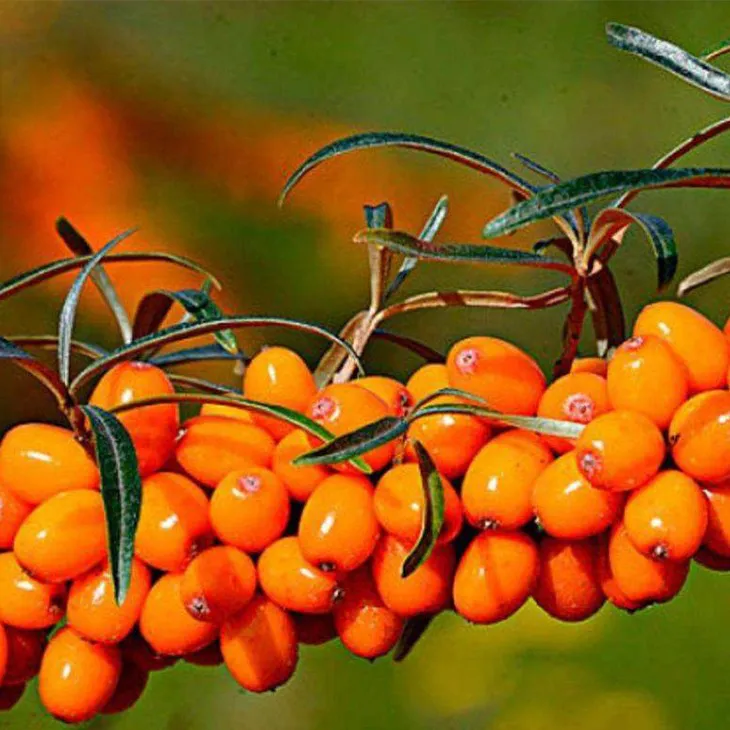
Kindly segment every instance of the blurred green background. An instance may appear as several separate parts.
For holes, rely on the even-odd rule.
[[[697,52],[729,35],[727,3],[640,2],[386,3],[288,3],[6,2],[0,3],[0,280],[66,253],[53,234],[53,220],[63,213],[97,245],[131,224],[141,228],[128,250],[164,248],[198,258],[222,276],[226,309],[301,317],[336,329],[367,299],[364,253],[349,241],[362,224],[362,204],[390,200],[398,227],[416,231],[441,193],[450,195],[451,209],[441,239],[478,242],[482,224],[510,202],[503,188],[467,170],[405,151],[358,153],[331,163],[304,181],[281,212],[275,198],[289,172],[314,149],[340,135],[373,129],[409,130],[470,146],[508,165],[511,151],[523,152],[568,177],[599,169],[649,166],[664,150],[721,115],[720,104],[648,65],[608,47],[602,29],[607,20],[635,24]],[[303,650],[297,677],[277,693],[260,697],[242,693],[223,669],[175,668],[153,676],[144,699],[127,715],[94,721],[91,728],[258,729],[373,728],[536,730],[678,730],[723,728],[730,712],[726,664],[730,641],[724,629],[730,596],[720,577],[695,568],[683,595],[670,605],[628,616],[608,608],[583,625],[558,625],[529,605],[506,624],[480,629],[443,615],[411,658],[402,666],[353,660],[337,644]],[[449,310],[408,315],[392,325],[441,349],[465,333],[495,333],[528,348],[547,369],[558,353],[562,309],[534,313]],[[643,194],[632,207],[669,218],[680,246],[680,276],[728,252],[727,192],[669,191]],[[423,265],[409,281],[407,292],[459,287],[505,288],[528,293],[559,282],[552,274]],[[46,285],[1,305],[1,334],[53,331],[67,279]],[[655,294],[652,257],[638,232],[630,232],[614,266],[630,319]],[[2,365],[0,372],[0,431],[23,418],[56,419],[49,399],[26,376]],[[150,287],[196,285],[196,278],[154,265],[113,269],[123,296],[130,306]],[[91,290],[78,323],[80,335],[111,346],[114,330]],[[31,690],[0,727],[36,730],[54,727]],[[367,353],[370,370],[403,374],[416,367],[416,359],[379,344]],[[269,330],[240,338],[249,350],[267,341],[294,344],[314,363],[323,343]],[[692,296],[692,302],[719,323],[728,314],[727,284],[717,283]],[[687,164],[728,165],[730,142],[720,140],[693,154]],[[546,224],[499,243],[523,247],[551,230]],[[229,371],[217,368],[207,375],[231,380]],[[591,353],[589,331],[582,350]]]

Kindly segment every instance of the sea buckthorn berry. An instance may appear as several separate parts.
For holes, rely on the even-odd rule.
[[[210,518],[214,530],[220,540],[247,552],[259,553],[283,534],[288,522],[290,513],[290,503],[287,491],[280,479],[270,470],[258,467],[249,467],[229,473],[216,488],[211,499],[210,508]]]
[[[517,611],[529,598],[538,575],[539,559],[537,546],[525,533],[496,530],[481,533],[472,540],[460,560],[453,583],[453,598],[456,611],[469,621],[481,624],[495,623],[504,620]]]
[[[326,386],[313,398],[307,410],[307,415],[336,436],[343,435],[389,415],[388,406],[375,394],[352,383],[343,383]],[[388,443],[378,447],[363,455],[364,459],[374,471],[380,470],[390,462],[394,453],[394,443]],[[351,467],[339,464],[336,469],[349,471]]]
[[[69,430],[46,424],[22,424],[9,430],[0,442],[0,483],[19,499],[29,504],[36,505],[63,491],[99,489],[99,472],[94,462]]]
[[[537,416],[586,424],[610,409],[605,378],[589,373],[570,373],[559,378],[551,384],[543,394],[538,405]],[[574,441],[553,436],[543,436],[544,439],[556,453],[565,453],[574,447]]]
[[[62,628],[49,642],[42,660],[39,675],[39,691],[41,702],[51,715],[60,720],[70,723],[82,722],[91,719],[100,712],[113,696],[120,678],[122,665],[119,647],[91,643],[69,628]]]
[[[219,642],[216,641],[197,651],[183,657],[184,661],[195,666],[204,667],[213,667],[223,665],[223,657],[220,648]]]
[[[191,617],[184,606],[181,594],[182,573],[167,573],[158,579],[151,589],[146,599],[140,616],[139,627],[142,636],[155,653],[164,655],[181,656],[195,652],[213,642],[218,634],[218,627],[213,624],[199,621]]]
[[[688,372],[690,393],[695,393],[722,387],[726,384],[727,372],[730,361],[730,347],[727,339],[716,325],[701,314],[687,306],[674,302],[664,301],[645,306],[634,323],[634,336],[655,335],[663,339],[685,365]]]
[[[243,390],[245,397],[272,405],[282,406],[303,413],[316,393],[316,385],[313,377],[306,364],[294,351],[281,347],[269,347],[264,349],[254,357],[247,367],[244,375]],[[264,416],[258,413],[252,413],[253,421],[263,427],[279,440],[292,431],[294,427],[280,419]]]
[[[479,418],[466,414],[443,413],[420,417],[412,422],[407,433],[406,459],[415,462],[416,456],[411,444],[416,440],[422,444],[430,456],[439,472],[447,479],[457,479],[463,476],[472,460],[489,438],[491,431],[488,425]],[[434,399],[427,405],[432,406],[464,402],[452,397],[443,396]]]
[[[727,482],[713,486],[705,486],[704,491],[708,505],[708,523],[703,542],[705,547],[720,556],[730,558],[730,479]]]
[[[178,406],[174,403],[165,403],[122,412],[118,417],[131,436],[137,455],[140,473],[144,477],[161,469],[173,454],[180,423]],[[103,375],[91,396],[89,403],[108,410],[114,407],[146,398],[174,394],[174,387],[163,370],[149,363],[139,362],[127,362],[116,365]]]
[[[664,340],[652,335],[632,336],[617,349],[608,367],[608,395],[613,409],[636,411],[648,417],[662,430],[667,428],[675,412],[686,399],[689,391],[689,381],[686,367]]]
[[[149,672],[159,671],[171,667],[179,660],[178,656],[161,655],[154,651],[137,630],[135,630],[124,639],[120,644],[121,649],[124,662],[133,662],[144,671]]]
[[[631,601],[644,605],[651,603],[661,603],[669,600],[678,594],[684,584],[689,571],[689,561],[680,562],[670,561],[658,561],[647,557],[637,550],[629,538],[623,523],[616,523],[612,529],[609,540],[608,555],[611,573],[619,590]]]
[[[608,364],[604,358],[596,357],[583,357],[581,358],[576,358],[572,363],[570,371],[572,373],[591,373],[605,378],[607,374]]]
[[[183,570],[194,556],[211,543],[212,535],[208,514],[209,502],[203,490],[185,476],[168,472],[160,472],[143,480],[140,517],[135,540],[135,554],[150,566],[161,570],[175,572]]]
[[[240,612],[224,623],[221,629],[220,644],[226,666],[236,681],[250,692],[262,692],[272,690],[283,684],[293,675],[298,659],[297,635],[293,618],[284,610],[265,597],[258,595]]]
[[[264,593],[273,601],[283,608],[292,611],[319,614],[329,612],[343,594],[334,573],[323,571],[310,563],[303,557],[298,538],[291,536],[280,539],[269,546],[260,556],[258,562],[258,571],[259,583]]]
[[[352,571],[367,561],[375,548],[380,532],[373,501],[373,487],[366,478],[341,474],[330,476],[319,485],[304,506],[298,528],[299,545],[305,560],[325,570]]]
[[[537,582],[532,595],[536,602],[550,615],[560,620],[571,622],[583,621],[596,613],[606,601],[600,582],[598,571],[598,544],[592,540],[569,541],[546,537],[539,544],[540,565]]]
[[[689,560],[701,545],[708,523],[708,508],[706,499],[697,483],[680,471],[668,470],[661,472],[649,482],[629,495],[626,504],[623,517],[626,533],[636,548],[645,555],[658,559],[677,561]]]
[[[729,317],[726,322],[724,326],[723,331],[729,341],[730,341],[730,317]]]
[[[119,714],[131,708],[141,697],[146,689],[150,673],[131,661],[123,661],[120,677],[113,695],[101,710],[101,714],[106,715]]]
[[[580,472],[577,465],[575,452],[570,452],[560,457],[546,468],[538,477],[533,485],[532,502],[535,515],[546,532],[553,537],[569,540],[579,540],[599,534],[608,528],[620,515],[624,500],[624,495],[593,487]]]
[[[218,417],[224,417],[233,419],[252,424],[254,421],[250,411],[243,408],[215,403],[204,403],[200,410],[199,415],[205,417],[209,416]]]
[[[669,438],[675,463],[683,471],[698,481],[716,484],[730,479],[730,391],[709,391],[690,399],[676,412],[669,429]]]
[[[0,550],[6,550],[12,548],[13,542],[16,534],[21,524],[30,513],[34,507],[20,499],[10,490],[0,484]]]
[[[103,560],[107,549],[105,519],[103,501],[99,492],[86,490],[77,490],[57,494],[35,508],[19,528],[14,541],[14,551],[19,563],[34,577],[44,582],[60,582],[72,579],[82,574]]]
[[[6,633],[4,627],[0,623],[0,685],[2,685],[3,680],[7,666],[8,654],[8,645]]]
[[[629,599],[618,586],[612,572],[609,557],[609,535],[605,533],[598,538],[598,560],[597,565],[598,577],[601,589],[608,601],[615,606],[626,611],[632,612],[642,608],[644,604],[638,601],[634,601]]]
[[[17,684],[10,686],[0,686],[0,712],[5,712],[11,710],[20,700],[25,692],[26,686],[25,684]]]
[[[324,644],[337,637],[337,631],[336,631],[332,614],[296,614],[293,616],[296,628],[297,639],[300,644],[315,646]]]
[[[181,467],[195,480],[209,487],[215,487],[229,472],[251,466],[270,467],[275,441],[268,432],[261,427],[239,420],[217,416],[198,416],[187,421],[177,445],[176,458]]]
[[[452,544],[437,544],[426,561],[405,579],[401,574],[402,565],[410,550],[409,546],[391,535],[384,535],[380,540],[373,555],[371,567],[373,576],[378,592],[386,606],[395,613],[406,618],[421,613],[437,613],[448,606],[450,599],[450,590],[456,562],[456,555]]]
[[[206,550],[195,558],[185,570],[181,586],[181,598],[186,609],[193,618],[218,624],[246,606],[253,596],[256,588],[256,571],[252,560],[248,555],[232,546],[216,546]]]
[[[693,557],[694,561],[698,563],[704,567],[717,572],[726,572],[730,571],[730,557],[720,555],[705,547],[701,547]]]
[[[386,607],[377,590],[370,571],[368,567],[363,567],[345,577],[343,582],[344,598],[333,610],[334,622],[338,634],[344,646],[355,655],[369,659],[374,659],[388,653],[396,644],[402,632],[404,622],[402,618]]]
[[[612,491],[622,491],[637,488],[656,475],[665,457],[666,448],[661,432],[655,424],[644,415],[631,411],[612,411],[599,417],[587,425],[576,443],[576,453],[578,468],[593,486]]]
[[[413,373],[406,384],[406,388],[411,395],[413,402],[416,403],[438,391],[449,387],[448,369],[445,364],[430,363],[422,366]]]
[[[407,415],[413,407],[414,403],[413,397],[405,386],[392,378],[381,376],[366,376],[352,382],[359,387],[364,388],[380,398],[385,403],[391,416],[402,417]]]
[[[149,568],[137,559],[133,559],[129,589],[124,602],[120,606],[116,603],[111,572],[108,564],[100,566],[73,581],[69,593],[67,605],[67,623],[81,635],[90,640],[106,644],[115,644],[120,642],[132,631],[138,620],[145,600],[150,589],[151,577]]]
[[[374,498],[374,507],[377,520],[386,532],[411,545],[415,543],[420,533],[423,519],[424,497],[420,467],[416,464],[409,463],[394,466],[383,474],[378,483]],[[444,497],[444,522],[439,535],[439,542],[446,543],[454,539],[460,532],[463,522],[463,514],[459,496],[448,480],[442,478]]]
[[[480,529],[502,528],[510,530],[520,528],[532,519],[533,515],[531,496],[534,482],[540,474],[553,460],[550,450],[536,434],[520,430],[511,430],[498,435],[484,446],[474,458],[467,471],[462,484],[461,496],[465,515],[470,524]]]
[[[544,375],[535,361],[519,348],[508,342],[490,337],[470,337],[455,344],[449,352],[447,362],[449,381],[451,386],[474,394],[487,401],[489,408],[506,413],[526,415],[534,415],[546,384]]]
[[[7,655],[6,668],[2,684],[3,687],[12,686],[23,686],[38,674],[47,641],[45,631],[20,629],[10,626],[4,626],[7,645]]]
[[[273,454],[272,469],[284,484],[293,500],[301,502],[305,502],[311,495],[317,486],[333,472],[324,465],[301,466],[291,463],[298,457],[316,448],[317,443],[308,436],[306,432],[300,429],[296,429],[286,436],[277,444]]]

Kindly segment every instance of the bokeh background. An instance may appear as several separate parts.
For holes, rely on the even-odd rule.
[[[518,150],[569,177],[597,169],[647,166],[667,148],[723,114],[719,103],[606,44],[602,28],[609,19],[638,25],[698,52],[729,35],[727,3],[693,2],[334,3],[4,2],[0,4],[0,280],[67,253],[52,231],[55,217],[65,214],[96,246],[130,225],[141,227],[125,250],[167,249],[197,258],[217,272],[225,285],[220,301],[229,311],[286,315],[338,328],[367,299],[366,256],[350,240],[363,223],[362,204],[390,201],[398,227],[416,232],[441,193],[452,201],[441,239],[479,242],[481,225],[510,202],[504,189],[473,172],[407,151],[364,152],[334,161],[304,181],[281,211],[275,201],[286,177],[306,155],[337,136],[374,129],[414,131],[468,145],[507,165]],[[224,670],[179,666],[153,676],[145,697],[125,716],[94,721],[93,729],[385,729],[603,730],[713,730],[726,725],[730,709],[727,669],[730,593],[721,576],[695,568],[684,594],[670,605],[628,616],[607,608],[584,625],[558,625],[529,605],[504,625],[480,629],[443,615],[405,665],[356,661],[335,644],[303,651],[297,677],[278,693],[259,697],[241,692]],[[562,309],[534,313],[451,310],[408,315],[391,325],[442,349],[465,333],[495,333],[530,349],[547,369],[558,352]],[[681,250],[680,275],[728,252],[727,192],[673,191],[643,194],[632,207],[669,218]],[[507,288],[527,294],[557,283],[554,276],[505,269],[421,266],[408,282],[407,292],[459,287]],[[1,305],[1,334],[52,332],[68,278],[42,286]],[[656,295],[652,256],[634,231],[614,263],[629,318]],[[48,397],[26,376],[5,366],[0,368],[0,432],[23,418],[57,419]],[[147,288],[199,285],[198,278],[147,264],[112,270],[130,308]],[[81,337],[112,346],[115,332],[94,291],[87,292],[78,326]],[[44,730],[57,725],[40,710],[32,689],[0,727]],[[246,350],[272,341],[295,345],[314,363],[324,344],[273,330],[240,336]],[[371,371],[405,373],[418,363],[410,356],[378,344],[367,353]],[[728,313],[727,284],[717,283],[692,296],[693,303],[718,322]],[[693,154],[691,164],[728,165],[730,143],[720,140]],[[500,243],[522,247],[551,231],[547,223]],[[229,368],[206,374],[233,381]]]

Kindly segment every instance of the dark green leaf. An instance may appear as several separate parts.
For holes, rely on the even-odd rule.
[[[711,263],[687,276],[680,284],[677,292],[680,297],[685,295],[691,291],[722,276],[730,274],[730,257],[723,258]]]
[[[393,217],[391,208],[387,201],[373,206],[369,205],[364,206],[365,217],[367,226],[373,228],[391,228]]]
[[[557,183],[560,182],[560,177],[554,172],[528,157],[513,151],[512,156],[524,165],[528,169],[553,183]]]
[[[537,241],[532,248],[535,253],[541,253],[546,250],[553,247],[562,253],[566,257],[568,261],[572,263],[573,259],[573,246],[570,240],[566,237],[553,237]]]
[[[328,384],[340,368],[346,358],[346,353],[336,344],[332,344],[321,358],[314,372],[314,377],[317,387],[321,388]],[[370,315],[369,310],[364,310],[355,314],[351,318],[339,332],[339,337],[346,342],[352,343],[356,334]]]
[[[95,406],[80,406],[87,417],[93,433],[96,458],[101,477],[101,491],[105,510],[109,556],[116,603],[120,606],[124,602],[129,588],[136,532],[140,516],[142,489],[135,449],[130,436],[122,424],[113,414]]]
[[[166,353],[150,358],[149,362],[159,367],[167,367],[194,362],[227,360],[247,362],[248,358],[242,353],[232,354],[223,349],[218,343]]]
[[[432,614],[420,614],[406,620],[404,624],[403,630],[394,650],[393,659],[396,662],[401,662],[407,658],[417,643],[421,638],[436,616]]]
[[[177,387],[199,391],[212,394],[229,395],[242,396],[241,390],[225,386],[192,376],[182,375],[175,373],[168,373],[167,376],[172,383]]]
[[[380,329],[375,329],[371,338],[376,339],[381,339],[395,344],[420,356],[428,363],[443,363],[446,359],[444,355],[424,344],[412,338]]]

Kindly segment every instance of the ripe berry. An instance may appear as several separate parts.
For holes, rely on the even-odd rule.
[[[135,630],[124,639],[120,644],[121,649],[124,662],[131,662],[135,664],[144,671],[149,672],[159,671],[171,667],[178,661],[179,657],[175,656],[163,655],[156,653],[142,637],[138,630]]]
[[[612,491],[622,491],[637,488],[656,475],[664,459],[666,449],[662,435],[656,425],[644,415],[631,411],[612,411],[599,417],[587,425],[576,443],[577,467],[593,486]]]
[[[325,570],[352,571],[365,563],[373,552],[380,533],[373,500],[373,487],[367,479],[359,476],[333,475],[324,480],[315,490],[304,506],[298,528],[299,545],[305,560]]]
[[[324,644],[337,637],[337,632],[335,628],[332,613],[328,614],[296,614],[293,616],[296,628],[297,639],[300,644],[315,646]]]
[[[406,384],[406,388],[410,394],[414,403],[420,401],[438,391],[449,387],[448,369],[445,364],[430,363],[422,366],[413,373]]]
[[[150,673],[131,661],[123,661],[120,677],[113,695],[102,709],[101,714],[106,715],[119,714],[131,708],[141,697],[146,689]]]
[[[504,620],[517,611],[528,599],[537,578],[539,563],[538,550],[534,542],[525,533],[496,530],[479,533],[471,542],[460,560],[453,583],[453,598],[456,611],[469,621],[482,624],[494,623]]]
[[[0,484],[0,550],[6,550],[12,548],[13,542],[16,534],[20,526],[32,510],[32,506],[21,500],[10,490]]]
[[[475,394],[485,400],[490,408],[501,412],[525,415],[535,415],[539,401],[545,389],[545,377],[536,362],[524,352],[510,343],[491,337],[470,337],[455,344],[448,353],[447,364],[450,386]]]
[[[15,686],[25,687],[25,683],[37,676],[46,645],[46,638],[45,631],[20,629],[10,626],[5,626],[4,631],[6,638],[6,649],[7,653],[5,674],[2,683],[2,687]]]
[[[317,486],[333,472],[324,465],[301,466],[291,463],[298,457],[310,451],[316,447],[316,442],[308,436],[306,432],[300,429],[296,429],[286,436],[277,444],[273,454],[272,469],[288,490],[291,499],[304,503],[311,495]]]
[[[216,417],[225,417],[241,421],[245,423],[253,424],[254,420],[250,411],[243,408],[215,403],[204,403],[200,410],[199,415],[205,417],[209,416]]]
[[[470,524],[480,529],[502,528],[510,530],[520,528],[533,518],[531,495],[534,482],[553,459],[551,452],[538,436],[530,432],[519,430],[509,430],[495,437],[480,450],[467,470],[462,486],[461,494],[465,515]]]
[[[210,517],[213,528],[219,539],[244,551],[254,553],[260,552],[282,535],[287,525],[290,513],[290,503],[287,491],[280,479],[268,469],[257,467],[251,467],[231,472],[219,483],[212,496],[210,506]]]
[[[221,629],[220,644],[226,666],[236,681],[250,692],[262,692],[272,690],[283,684],[293,675],[298,659],[297,635],[294,620],[287,612],[263,596],[257,595],[243,610],[224,623]]]
[[[94,462],[69,430],[50,425],[29,423],[17,426],[8,431],[0,442],[0,483],[20,500],[32,505],[37,505],[59,492],[84,489],[91,490],[99,488],[99,472]]]
[[[641,602],[630,600],[618,586],[612,572],[609,557],[609,535],[605,533],[598,538],[598,548],[597,565],[598,577],[602,591],[610,603],[619,608],[631,612],[638,610],[644,605]]]
[[[204,648],[183,657],[185,662],[198,667],[214,667],[222,665],[224,662],[219,643],[213,642]]]
[[[10,710],[18,704],[24,693],[26,688],[26,684],[17,684],[10,686],[0,686],[0,712],[5,712]]]
[[[730,558],[730,479],[727,482],[712,486],[705,486],[704,491],[708,505],[708,525],[703,541],[705,547],[720,556]]]
[[[413,397],[405,386],[392,378],[380,376],[366,376],[352,382],[359,387],[364,388],[378,397],[385,403],[391,416],[402,417],[408,414],[414,405]]]
[[[608,363],[604,358],[596,357],[584,357],[580,358],[576,358],[572,363],[570,371],[572,373],[591,373],[599,376],[605,378],[607,374]]]

